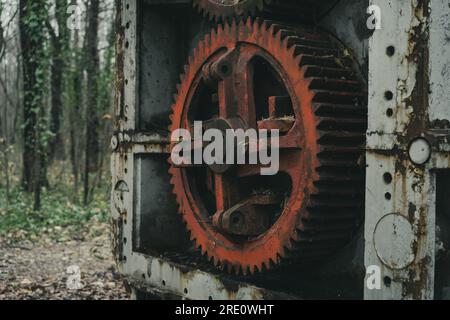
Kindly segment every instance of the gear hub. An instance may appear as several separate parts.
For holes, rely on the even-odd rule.
[[[216,266],[235,274],[250,274],[277,266],[286,255],[297,257],[301,262],[309,263],[326,257],[349,242],[362,219],[364,207],[364,170],[361,165],[367,126],[367,115],[365,86],[348,53],[326,34],[267,21],[247,19],[239,22],[233,21],[212,31],[196,48],[185,69],[172,110],[170,130],[191,129],[195,121],[202,121],[212,127],[222,129],[230,128],[279,129],[280,173],[273,176],[261,176],[259,165],[237,165],[232,167],[190,166],[170,166],[171,181],[181,214],[196,246]]]

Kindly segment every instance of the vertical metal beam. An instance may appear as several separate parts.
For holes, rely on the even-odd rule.
[[[123,69],[118,71],[123,78],[123,87],[123,97],[116,97],[121,100],[117,102],[118,107],[116,111],[116,134],[113,138],[112,145],[115,150],[112,156],[112,161],[111,165],[112,173],[112,218],[114,219],[115,235],[114,245],[119,266],[124,274],[133,257],[132,248],[133,250],[133,220],[134,168],[134,157],[131,145],[132,141],[131,133],[136,129],[136,121],[138,77],[137,78],[138,63],[137,59],[138,55],[137,26],[138,0],[122,0],[122,12],[123,48],[124,52]]]
[[[372,4],[378,6],[381,10],[382,28],[374,33],[369,45],[369,122],[367,156],[366,216],[365,229],[365,267],[377,266],[381,269],[381,289],[368,288],[365,284],[365,299],[432,299],[434,287],[435,235],[435,212],[434,197],[435,181],[428,163],[426,141],[422,140],[412,146],[420,146],[409,151],[412,142],[425,135],[428,126],[429,90],[428,72],[429,66],[428,20],[429,10],[429,0],[372,0]]]
[[[450,1],[447,0],[430,1],[430,93],[430,121],[441,129],[450,129],[450,92],[449,88],[450,78]]]

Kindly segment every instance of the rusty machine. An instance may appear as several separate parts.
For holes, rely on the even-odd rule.
[[[441,0],[123,0],[118,15],[116,121],[112,145],[112,213],[115,257],[136,298],[231,299],[310,298],[398,299],[450,299],[450,210],[448,193],[450,189],[450,1]],[[170,160],[171,132],[180,128],[190,129],[194,121],[204,121],[216,128],[260,128],[280,130],[280,172],[273,176],[261,176],[258,165],[175,166]]]

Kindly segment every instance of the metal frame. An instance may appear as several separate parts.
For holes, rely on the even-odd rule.
[[[435,245],[435,207],[436,169],[450,169],[450,110],[449,105],[450,57],[450,15],[447,0],[372,0],[371,4],[381,7],[382,29],[376,30],[369,42],[369,128],[367,136],[367,175],[365,241],[365,266],[379,266],[384,281],[380,290],[370,290],[365,286],[365,299],[432,299],[434,287]],[[121,271],[133,286],[150,292],[169,293],[180,298],[193,299],[241,299],[286,298],[284,294],[271,292],[248,284],[231,281],[221,276],[189,268],[163,259],[149,256],[133,251],[133,210],[135,203],[135,160],[137,155],[168,152],[168,139],[158,133],[137,133],[139,91],[138,26],[137,12],[140,0],[123,0],[121,23],[123,27],[118,39],[119,56],[123,52],[123,74],[119,70],[116,115],[116,132],[112,140],[112,215],[114,230],[114,249]],[[418,138],[424,138],[429,142],[432,152],[425,164],[415,164],[409,159],[422,156],[420,147],[419,154],[410,154],[411,143]],[[396,49],[392,56],[385,50],[391,45]],[[392,99],[385,92],[392,91]],[[186,1],[175,0],[174,4]]]

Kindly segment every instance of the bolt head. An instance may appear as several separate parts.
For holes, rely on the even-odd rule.
[[[431,156],[431,146],[429,142],[425,139],[423,138],[418,138],[414,140],[413,140],[409,147],[409,155],[410,159],[414,164],[419,165],[423,165],[428,162]]]
[[[119,144],[118,137],[115,135],[114,135],[111,140],[111,147],[112,151],[116,151],[118,148]]]

